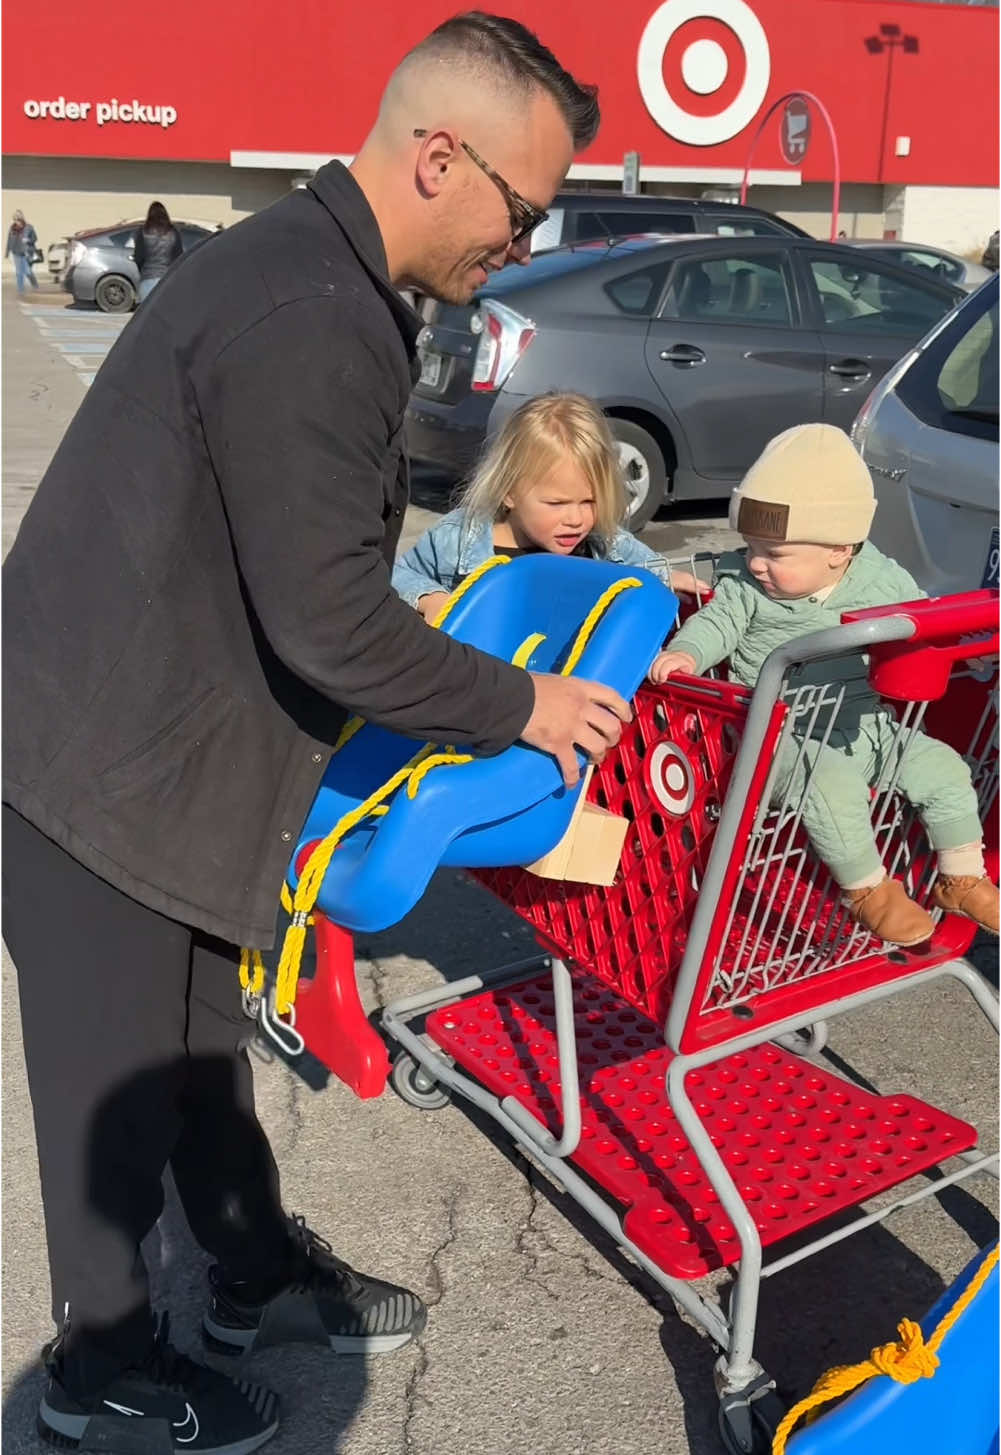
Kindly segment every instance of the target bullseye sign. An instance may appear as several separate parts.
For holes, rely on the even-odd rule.
[[[770,51],[763,27],[745,0],[664,0],[648,21],[641,38],[637,58],[637,77],[644,104],[657,125],[671,137],[687,145],[712,146],[734,137],[748,125],[763,102],[770,78]],[[697,33],[696,21],[719,21],[734,36],[744,55],[744,75],[736,96],[714,113],[686,109],[681,98],[672,95],[664,79],[664,61],[671,42],[681,47],[680,68],[681,81],[692,97],[708,98],[722,91],[730,75],[731,65],[726,49],[718,41]],[[684,30],[692,28],[692,37],[686,46]]]
[[[686,816],[690,811],[695,799],[695,776],[688,758],[674,743],[660,742],[654,749],[649,758],[649,775],[652,792],[662,807],[675,816]]]

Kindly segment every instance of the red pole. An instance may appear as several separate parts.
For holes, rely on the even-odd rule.
[[[782,96],[772,103],[762,119],[753,138],[744,167],[740,198],[741,204],[746,205],[748,180],[752,158],[764,128],[778,107],[793,99],[801,99],[815,106],[826,124],[831,141],[833,157],[833,189],[831,230],[830,235],[832,242],[837,239],[840,202],[840,160],[836,132],[831,118],[824,104],[812,93],[804,91],[793,91]]]

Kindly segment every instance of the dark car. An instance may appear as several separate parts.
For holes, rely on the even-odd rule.
[[[798,227],[773,214],[752,207],[710,200],[664,196],[564,191],[557,194],[550,206],[548,220],[531,235],[532,254],[568,244],[653,232],[664,234],[705,234],[725,236],[809,236]]]
[[[807,238],[645,237],[559,248],[502,270],[481,289],[472,307],[430,303],[419,344],[423,370],[408,410],[407,429],[411,455],[453,478],[467,472],[484,442],[525,399],[553,389],[576,390],[600,402],[618,439],[631,499],[630,525],[637,530],[667,500],[727,495],[772,435],[799,422],[824,419],[847,429],[880,376],[965,295],[944,281]]]

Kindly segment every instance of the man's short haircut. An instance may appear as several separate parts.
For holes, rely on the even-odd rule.
[[[575,151],[580,152],[593,141],[601,121],[596,86],[579,83],[527,27],[510,18],[471,10],[454,16],[435,29],[410,55],[423,57],[460,58],[520,89],[540,88],[546,90],[556,102],[572,136]]]

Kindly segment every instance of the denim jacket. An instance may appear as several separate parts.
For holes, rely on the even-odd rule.
[[[450,592],[477,567],[499,552],[493,545],[493,521],[472,518],[460,507],[446,515],[420,538],[394,565],[392,584],[400,596],[414,607],[420,597],[436,591]],[[594,557],[619,564],[640,566],[661,577],[666,577],[666,563],[664,558],[643,544],[628,531],[621,528],[607,545],[600,537],[593,535],[588,539]]]

